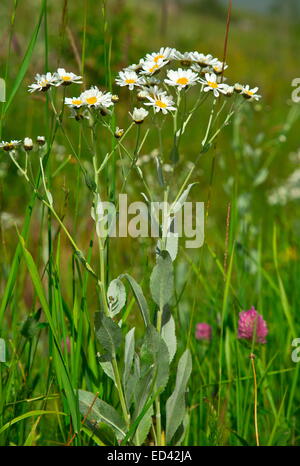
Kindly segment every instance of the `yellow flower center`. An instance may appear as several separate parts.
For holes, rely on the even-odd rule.
[[[75,105],[81,105],[83,103],[82,100],[78,99],[74,99],[73,101],[72,99],[72,104]]]
[[[67,81],[71,80],[71,77],[69,76],[62,76],[62,79],[65,81]]]
[[[218,84],[216,82],[212,82],[208,81],[208,85],[213,88],[215,89],[218,88]]]
[[[48,84],[48,80],[44,80],[40,82],[40,86],[42,87],[46,87],[49,83]]]
[[[90,97],[89,96],[86,100],[86,102],[90,105],[92,105],[96,103],[97,102],[97,98],[94,96]]]
[[[188,84],[189,80],[189,79],[185,77],[180,77],[182,78],[177,79],[177,84],[184,85]]]
[[[152,73],[157,69],[158,69],[158,65],[154,65],[153,67],[149,68],[149,72]]]
[[[160,59],[164,58],[164,55],[160,54],[156,56],[155,55],[154,62],[157,63]]]
[[[253,96],[255,94],[251,91],[246,91],[244,92],[250,96]]]
[[[134,84],[136,81],[136,79],[131,79],[133,78],[129,79],[126,79],[125,83],[126,82],[128,84]]]
[[[167,106],[168,105],[160,100],[156,100],[155,103],[155,105],[161,108],[166,108]]]

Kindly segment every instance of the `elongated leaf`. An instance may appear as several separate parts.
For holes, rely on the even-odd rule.
[[[191,189],[196,183],[191,183],[193,184],[189,184],[188,186],[173,205],[171,209],[171,212],[175,213],[179,211],[183,206],[188,196]]]
[[[44,415],[49,414],[61,415],[66,416],[66,414],[62,412],[54,411],[37,410],[33,411],[30,411],[23,414],[13,419],[4,425],[0,428],[0,434],[1,434],[6,430],[12,426],[12,425],[25,419],[31,417]]]
[[[141,369],[142,373],[149,368],[153,367],[153,374],[155,377],[155,385],[157,390],[163,390],[167,383],[169,375],[169,354],[168,349],[162,337],[157,331],[154,326],[151,325],[147,328],[146,333],[141,350],[141,363],[142,361]]]
[[[6,362],[6,347],[5,340],[1,338],[0,339],[0,363],[2,362]]]
[[[106,375],[112,379],[115,384],[116,384],[113,368],[111,360],[111,356],[109,354],[105,354],[98,357],[98,359],[99,363]]]
[[[135,328],[132,328],[127,334],[125,338],[125,342],[124,363],[123,384],[125,386],[127,382],[131,369],[133,361],[135,348]]]
[[[77,412],[77,403],[67,368],[64,360],[55,326],[44,292],[43,287],[37,268],[31,255],[27,249],[26,250],[24,239],[19,234],[19,241],[23,251],[23,255],[36,292],[49,324],[53,337],[58,357],[57,359],[58,363],[59,371],[65,392],[73,422],[75,432],[78,432],[79,427],[79,420]]]
[[[125,423],[117,411],[111,406],[102,400],[101,400],[92,393],[84,390],[78,390],[79,402],[79,408],[82,415],[84,416],[91,426],[97,427],[98,424],[103,422],[111,427],[115,431],[118,438],[122,438],[126,435],[125,428],[126,430]]]
[[[4,79],[0,78],[0,102],[5,102],[6,98],[6,88]]]
[[[33,33],[27,49],[22,62],[19,68],[18,74],[14,82],[14,85],[12,90],[4,107],[4,114],[6,113],[12,102],[23,80],[29,66],[31,58],[38,36],[40,28],[44,14],[46,4],[46,0],[43,0],[41,6],[39,18],[36,26]]]
[[[122,309],[125,305],[126,301],[126,292],[125,287],[121,280],[119,278],[112,280],[108,287],[107,296],[108,303],[110,314],[112,317],[118,314]]]
[[[168,443],[171,441],[178,428],[182,422],[184,418],[185,414],[185,394],[187,385],[192,369],[192,361],[190,351],[186,350],[181,357],[178,366],[176,381],[176,383],[174,391],[167,401],[166,406],[166,439]]]
[[[133,293],[136,299],[140,309],[145,324],[147,327],[150,323],[150,320],[148,306],[141,287],[140,286],[129,274],[126,273],[119,276],[120,279],[125,278],[126,278],[130,285]]]
[[[151,407],[145,414],[138,425],[138,426],[135,433],[133,441],[136,446],[142,446],[145,441],[149,433],[151,426],[152,422],[153,410],[152,405]]]
[[[157,258],[157,263],[152,272],[150,279],[150,288],[153,300],[159,307],[162,310],[164,306],[170,301],[173,295],[174,290],[173,267],[171,257],[167,251],[162,251],[160,255]]]
[[[110,356],[115,356],[117,348],[119,347],[122,341],[122,332],[120,328],[112,319],[108,317],[102,312],[97,312],[95,315],[95,323],[96,335],[99,342],[103,348],[107,351]]]
[[[170,361],[170,364],[176,354],[177,344],[175,329],[175,322],[173,317],[170,311],[167,306],[166,306],[164,310],[162,322],[162,330],[161,334],[163,339],[165,342],[168,349]]]

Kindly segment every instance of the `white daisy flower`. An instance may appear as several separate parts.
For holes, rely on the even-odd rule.
[[[154,110],[156,113],[160,111],[164,114],[166,114],[170,111],[176,110],[172,96],[166,95],[168,94],[164,91],[160,90],[156,87],[148,94],[147,99],[150,101],[145,103],[145,105],[152,106]]]
[[[224,95],[225,95],[229,97],[231,97],[234,93],[234,86],[231,86],[224,83],[223,85],[224,87],[224,92],[225,90]]]
[[[35,79],[36,82],[28,86],[28,90],[32,93],[36,91],[43,91],[43,92],[47,91],[50,87],[51,86],[55,86],[57,82],[57,78],[56,75],[52,74],[48,71],[45,75],[36,74]]]
[[[210,64],[209,64],[213,69],[213,71],[217,74],[221,74],[223,70],[225,71],[228,67],[228,66],[225,62],[223,65],[223,62],[215,58],[216,59],[211,60]]]
[[[172,60],[175,56],[176,49],[168,47],[164,48],[163,46],[158,52],[150,53],[152,54],[147,54],[145,58],[145,61],[152,61],[156,63],[162,60],[164,61],[168,61]]]
[[[38,144],[38,145],[42,146],[45,145],[46,141],[46,140],[44,136],[37,136],[37,140],[36,140]]]
[[[124,129],[117,127],[116,127],[114,135],[116,139],[120,139],[124,134]]]
[[[176,50],[174,53],[174,59],[178,60],[185,66],[190,66],[195,60],[193,54],[193,52],[186,52],[182,53]]]
[[[241,92],[241,93],[245,98],[258,101],[261,97],[261,95],[258,95],[257,92],[259,88],[257,87],[256,87],[252,89],[251,90],[249,85],[245,85],[247,86],[244,86]]]
[[[226,94],[226,85],[222,83],[218,83],[218,79],[216,74],[212,73],[211,74],[207,73],[205,75],[205,81],[204,79],[200,79],[200,83],[201,82],[206,85],[205,86],[203,90],[206,92],[212,91],[213,92],[215,97],[219,97],[220,93],[225,94]]]
[[[79,108],[86,104],[85,103],[84,100],[78,97],[75,97],[71,98],[65,98],[65,105],[69,106],[71,108]]]
[[[195,73],[190,69],[184,70],[180,68],[177,70],[169,70],[167,74],[167,79],[163,80],[171,86],[176,86],[180,90],[188,86],[195,85],[198,81],[199,83],[199,78],[197,74]]]
[[[157,72],[169,62],[164,61],[161,59],[157,61],[145,61],[143,64],[141,74],[150,75],[152,75]]]
[[[128,71],[139,71],[141,69],[144,62],[144,58],[140,59],[139,63],[136,64],[132,64],[127,67],[123,69],[123,72]]]
[[[6,151],[8,151],[8,152],[13,150],[20,145],[22,141],[20,140],[11,140],[10,142],[6,141],[2,141],[0,144],[0,148],[1,148]]]
[[[235,83],[234,88],[235,92],[238,93],[242,93],[244,87],[243,85],[239,83]]]
[[[82,77],[75,74],[71,72],[66,72],[64,68],[58,68],[56,74],[57,79],[57,83],[56,86],[63,85],[69,85],[73,83],[81,84],[82,82]]]
[[[134,108],[133,112],[134,113],[130,114],[133,120],[136,124],[140,124],[143,123],[143,122],[148,115],[149,113],[147,110],[141,107],[142,108]]]
[[[93,107],[91,108],[98,107],[107,108],[113,105],[112,98],[112,94],[109,92],[103,92],[99,90],[97,86],[93,86],[88,90],[84,91],[80,96],[79,99],[83,101],[84,104],[88,105],[88,107]]]
[[[203,66],[207,66],[210,65],[211,61],[213,60],[213,56],[210,54],[205,55],[196,51],[192,53],[193,60],[198,64],[203,67]]]
[[[136,72],[135,71],[127,70],[122,70],[124,71],[119,72],[119,77],[115,80],[116,84],[122,87],[127,86],[129,87],[129,90],[133,90],[135,86],[142,86],[145,82],[144,78],[138,76]]]
[[[33,140],[31,138],[27,137],[25,137],[23,142],[23,146],[26,152],[27,151],[31,151],[33,148]]]

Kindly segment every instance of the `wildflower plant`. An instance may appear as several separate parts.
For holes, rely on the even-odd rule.
[[[78,408],[90,432],[103,442],[109,437],[109,442],[138,445],[153,442],[157,445],[167,444],[179,444],[183,441],[188,421],[188,412],[185,399],[189,379],[192,369],[192,359],[189,349],[180,354],[175,383],[169,376],[177,351],[176,329],[172,309],[174,301],[174,264],[178,250],[178,238],[172,228],[172,216],[183,207],[193,185],[190,181],[202,155],[206,153],[243,103],[259,99],[258,88],[228,84],[224,75],[227,65],[212,56],[198,52],[181,52],[168,47],[147,55],[137,63],[121,70],[115,80],[116,89],[129,91],[132,105],[128,109],[127,127],[119,128],[117,104],[119,97],[110,90],[104,90],[97,85],[75,92],[85,79],[60,67],[56,72],[36,75],[34,83],[29,86],[29,92],[46,92],[53,113],[54,129],[51,141],[41,137],[26,136],[24,140],[2,141],[1,148],[7,152],[17,169],[32,189],[34,196],[41,202],[69,240],[76,260],[93,279],[100,308],[95,312],[94,331],[98,344],[96,368],[111,382],[119,401],[114,406],[101,399],[96,392],[72,384],[66,361],[65,348],[61,349],[61,341],[69,341],[61,332],[50,312],[37,269],[21,234],[20,242],[24,257],[38,296],[49,323],[53,341],[55,359],[62,374],[58,381],[68,400],[73,429],[76,436],[81,429]],[[158,212],[153,212],[160,234],[153,256],[155,260],[150,278],[151,300],[147,299],[142,288],[133,277],[124,271],[112,279],[108,273],[108,256],[109,232],[103,229],[103,199],[111,194],[111,182],[115,186],[121,184],[121,192],[125,190],[131,171],[136,174],[143,188],[141,195],[150,206],[156,195],[139,160],[142,149],[151,132],[157,135],[159,151],[155,157],[158,190],[164,200],[170,203],[164,221],[160,222]],[[62,133],[79,166],[84,182],[89,190],[91,212],[98,243],[99,267],[93,265],[90,254],[86,255],[80,248],[56,208],[55,194],[52,190],[48,166],[52,145],[58,130]],[[199,152],[182,182],[176,183],[176,173],[183,133],[187,132],[192,118],[197,118],[200,108],[208,100],[210,107],[205,123],[200,129]],[[144,328],[143,337],[137,340],[134,326],[124,335],[126,315],[129,304],[129,291],[133,295],[141,315]],[[69,116],[74,120],[73,125],[78,124],[91,162],[87,169],[70,138],[66,121]],[[111,163],[117,156],[128,161],[127,168],[109,177]],[[168,118],[172,123],[172,147],[164,151],[164,123]],[[198,324],[196,338],[211,340],[211,327],[207,324]],[[162,167],[168,161],[173,178],[172,186],[165,178]],[[174,385],[162,411],[161,398],[170,382]],[[107,147],[113,139],[111,150],[99,150],[100,133]],[[78,339],[85,324],[79,320],[75,333]],[[38,172],[34,172],[33,159],[38,156]],[[56,171],[63,167],[64,160]]]

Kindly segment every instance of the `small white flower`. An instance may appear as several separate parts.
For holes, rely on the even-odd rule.
[[[140,59],[139,63],[137,64],[132,64],[127,67],[123,69],[123,72],[130,71],[137,71],[141,70],[142,66],[144,62],[144,59]]]
[[[45,145],[46,141],[45,137],[43,136],[37,136],[37,141],[38,145],[42,146]]]
[[[234,93],[234,86],[231,86],[224,83],[224,95],[228,96],[229,97],[233,95]]]
[[[99,90],[97,86],[93,86],[88,90],[83,92],[80,96],[80,100],[82,100],[88,107],[95,108],[95,107],[108,108],[113,105],[112,98],[112,94],[108,92],[103,92]]]
[[[23,142],[23,146],[26,151],[31,151],[33,148],[33,140],[31,138],[25,137]]]
[[[142,86],[145,82],[144,78],[138,76],[136,72],[128,70],[124,70],[124,71],[119,72],[119,76],[116,80],[116,84],[122,87],[127,86],[129,87],[129,90],[133,90],[135,86],[140,87],[138,86]]]
[[[184,70],[180,68],[179,69],[175,71],[173,70],[169,70],[167,74],[167,79],[165,79],[165,82],[171,86],[176,86],[180,90],[188,86],[195,85],[199,80],[199,76],[190,69]]]
[[[32,93],[36,91],[43,91],[43,92],[47,91],[50,87],[51,86],[55,86],[57,82],[57,77],[49,72],[48,72],[44,75],[36,74],[35,79],[36,82],[28,86],[28,90]]]
[[[77,97],[72,97],[74,98],[65,98],[65,105],[69,106],[71,108],[79,108],[85,105],[85,101],[81,98]]]
[[[147,54],[145,58],[145,61],[152,61],[156,63],[157,63],[162,60],[164,61],[168,61],[172,60],[175,56],[175,54],[176,50],[174,48],[166,47],[167,48],[162,47],[158,52],[150,53],[152,54]]]
[[[194,57],[193,52],[186,52],[182,53],[176,50],[174,53],[174,59],[178,60],[183,64],[181,65],[189,66],[195,61]]]
[[[193,62],[194,61],[202,67],[210,65],[211,61],[213,60],[213,56],[210,54],[205,55],[196,51],[192,53]]]
[[[65,68],[58,68],[57,73],[56,71],[57,82],[56,86],[63,85],[69,85],[73,83],[81,84],[82,82],[82,77],[75,74],[71,72],[66,72]]]
[[[8,152],[13,150],[20,145],[22,141],[20,140],[11,140],[10,142],[4,141],[3,140],[0,144],[0,148],[1,148],[6,151],[8,151]]]
[[[244,86],[241,92],[241,93],[245,98],[258,101],[261,97],[261,95],[258,95],[257,92],[259,88],[257,87],[256,87],[252,89],[251,90],[249,85],[245,85],[247,86]]]
[[[153,93],[152,91],[148,93],[147,99],[150,101],[145,103],[145,105],[152,106],[154,110],[156,113],[160,111],[164,114],[166,114],[170,111],[176,110],[172,96],[167,95],[166,91],[159,90],[156,85],[153,90]]]
[[[116,139],[120,139],[124,134],[124,129],[117,127],[116,127],[114,135]]]
[[[212,60],[211,61],[209,64],[212,68],[215,74],[220,74],[228,68],[228,65],[225,63],[224,63],[216,58]]]
[[[152,75],[157,72],[168,63],[166,62],[161,59],[157,61],[145,61],[143,64],[141,74],[150,75]]]
[[[234,88],[235,92],[240,93],[242,93],[244,87],[243,85],[239,83],[235,83]]]
[[[141,107],[142,108],[134,108],[132,115],[131,115],[133,120],[136,124],[140,124],[143,123],[143,122],[148,115],[149,113],[147,110]]]
[[[217,79],[218,79],[216,74],[212,73],[211,74],[207,73],[205,75],[205,81],[204,79],[200,79],[200,80],[205,86],[203,90],[206,92],[212,91],[213,92],[215,97],[219,97],[220,93],[225,94],[226,94],[226,85],[222,83],[218,83]]]

